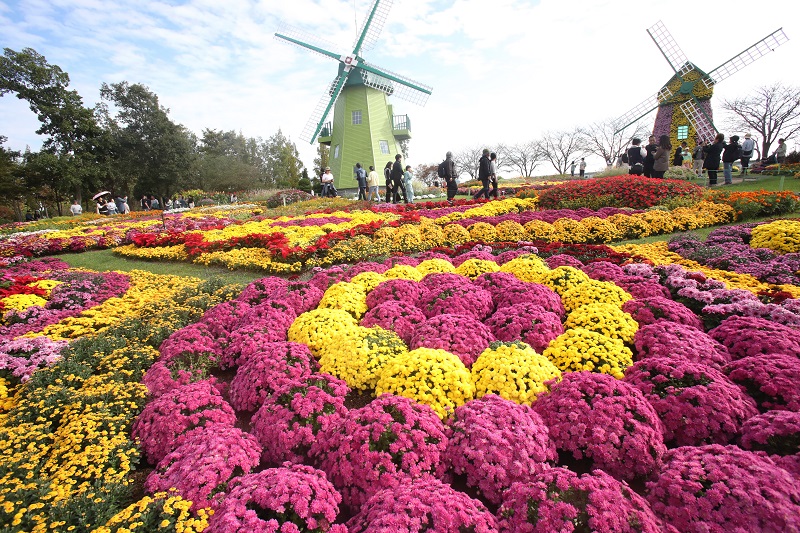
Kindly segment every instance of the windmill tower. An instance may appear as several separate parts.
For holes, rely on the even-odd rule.
[[[357,185],[353,177],[355,164],[359,161],[366,170],[372,164],[381,176],[381,169],[400,152],[399,141],[411,138],[410,123],[408,115],[394,115],[386,96],[392,95],[423,106],[432,92],[431,87],[366,62],[361,55],[374,47],[392,4],[392,0],[375,0],[363,23],[350,53],[343,55],[332,52],[333,46],[319,39],[305,35],[295,29],[287,28],[275,34],[276,38],[315,52],[338,62],[338,73],[323,95],[301,134],[302,139],[312,144],[316,141],[331,147],[329,162],[337,188],[353,188]],[[326,121],[333,108],[333,123]]]
[[[624,125],[618,129],[617,133],[639,120],[654,110],[658,109],[653,133],[657,138],[661,135],[669,135],[673,146],[678,146],[683,139],[692,141],[696,138],[706,141],[712,141],[718,131],[713,123],[710,100],[715,85],[786,42],[788,38],[780,28],[714,69],[707,73],[689,61],[663,24],[661,20],[646,31],[676,74],[661,88],[655,96],[649,98],[620,117],[617,123]]]

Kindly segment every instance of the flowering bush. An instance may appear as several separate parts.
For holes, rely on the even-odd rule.
[[[540,396],[533,406],[550,429],[550,435],[559,450],[571,453],[576,459],[589,458],[595,466],[620,479],[632,479],[638,476],[646,477],[656,472],[661,463],[661,457],[666,450],[663,441],[663,426],[656,412],[637,388],[607,375],[587,372],[573,372],[564,374],[560,383],[554,386],[551,391]]]
[[[731,355],[734,359],[763,354],[795,354],[800,353],[800,342],[796,329],[771,322],[763,318],[732,316],[722,321],[720,325],[708,332],[710,336],[728,348]]]
[[[375,390],[376,394],[390,393],[412,399],[428,406],[441,418],[446,418],[457,407],[474,397],[474,385],[469,371],[457,356],[440,349],[418,348],[395,357],[384,366]]]
[[[752,229],[750,244],[753,248],[768,248],[776,251],[780,253],[795,253],[800,252],[800,222],[793,220],[780,220],[758,226]]]
[[[363,390],[375,388],[382,370],[387,363],[396,357],[408,352],[408,348],[396,333],[377,326],[371,328],[359,327],[350,334],[337,336],[323,352],[320,360],[321,370],[344,380],[350,387]]]
[[[424,322],[428,319],[416,305],[403,301],[389,300],[373,307],[367,312],[361,322],[362,327],[370,328],[374,326],[379,326],[384,329],[394,331],[406,344],[410,344],[419,324]],[[407,280],[396,280],[405,282]]]
[[[306,282],[293,282],[288,284],[285,288],[281,287],[275,289],[269,295],[270,299],[283,301],[292,307],[298,316],[317,307],[324,294],[324,291]]]
[[[337,309],[345,311],[352,315],[356,320],[360,320],[367,310],[366,295],[366,291],[363,286],[357,283],[340,282],[333,285],[326,290],[324,295],[319,304],[319,309]]]
[[[635,209],[648,208],[674,198],[690,198],[699,201],[703,192],[701,187],[683,181],[650,179],[627,175],[596,179],[568,181],[539,193],[540,207],[547,209],[552,209],[560,207],[566,202],[573,202],[579,199],[601,196],[610,198],[608,206],[630,207]]]
[[[529,404],[534,402],[539,394],[549,390],[549,381],[561,379],[561,372],[546,358],[538,354],[527,344],[520,342],[495,342],[478,357],[471,370],[476,399],[488,394],[494,394],[511,401],[522,404]]]
[[[743,448],[749,450],[759,450],[771,454],[784,456],[800,454],[800,413],[787,411],[771,411],[752,417],[742,427],[741,443]]]
[[[528,532],[535,533],[594,531],[628,533],[658,533],[665,531],[645,499],[638,495],[624,482],[618,481],[599,469],[580,476],[564,468],[553,468],[544,471],[526,483],[515,483],[503,497],[502,505],[497,514],[499,518],[499,532],[504,533]]]
[[[654,297],[630,300],[623,304],[622,310],[631,315],[638,323],[640,327],[656,322],[658,320],[666,320],[695,328],[703,332],[703,323],[689,308],[680,303],[664,297],[656,296]]]
[[[393,279],[380,284],[367,295],[367,304],[368,308],[372,309],[389,301],[396,301],[406,303],[417,306],[422,295],[428,291],[427,287],[423,284],[405,279]]]
[[[664,441],[681,446],[695,446],[712,443],[727,444],[738,434],[744,422],[757,414],[756,403],[720,372],[707,366],[677,358],[653,357],[638,362],[627,370],[624,380],[639,389],[656,411],[664,424]]]
[[[511,285],[498,290],[493,295],[496,306],[498,309],[522,303],[530,303],[539,306],[542,310],[554,313],[563,319],[565,313],[564,307],[558,294],[546,286],[541,284],[525,282],[519,282],[515,285]]]
[[[483,350],[487,348],[496,339],[489,327],[480,322],[471,315],[441,314],[427,320],[419,325],[412,336],[409,346],[411,349],[424,348],[444,350],[456,355],[467,367],[471,366]]]
[[[552,341],[542,354],[563,372],[574,371],[586,371],[603,373],[622,379],[625,369],[633,363],[633,354],[620,340],[611,338],[599,333],[580,328],[568,330]]]
[[[509,488],[515,481],[524,481],[545,469],[556,460],[556,450],[548,435],[548,430],[539,416],[528,405],[521,405],[491,394],[457,407],[447,423],[448,446],[444,456],[444,462],[453,473],[466,476],[467,485],[477,489],[491,503],[499,505],[503,491]]]
[[[598,302],[579,307],[570,313],[564,325],[564,329],[580,328],[595,332],[620,341],[628,343],[632,341],[639,326],[632,317],[617,306],[612,304]]]
[[[144,531],[154,531],[158,529],[188,533],[200,533],[207,530],[209,513],[207,509],[198,509],[196,516],[189,512],[193,503],[172,492],[167,493],[163,491],[152,496],[146,496],[117,513],[102,526],[92,530],[92,533],[125,533],[140,528]]]
[[[668,451],[664,457],[664,465],[656,480],[648,483],[646,496],[656,514],[679,531],[689,533],[735,531],[790,531],[800,527],[800,515],[797,511],[800,500],[800,492],[794,479],[770,460],[752,452],[744,451],[734,446],[708,445],[699,447],[682,447]]]
[[[228,482],[240,472],[248,473],[259,464],[260,447],[254,437],[236,428],[216,425],[194,428],[177,439],[175,449],[164,457],[145,482],[145,490],[152,493],[175,488],[182,497],[192,501],[194,509],[211,506],[210,497],[216,493],[226,490]]]
[[[744,388],[762,410],[779,410],[800,411],[800,360],[794,355],[771,354],[766,356],[756,356],[743,358],[726,365],[723,370],[730,380]]]
[[[231,405],[238,411],[252,411],[258,409],[267,398],[286,385],[308,377],[320,367],[306,345],[289,342],[264,343],[242,362],[231,382],[229,394]]]
[[[268,469],[258,473],[241,476],[230,483],[228,492],[221,498],[210,521],[206,533],[231,533],[243,531],[258,533],[300,532],[304,531],[346,533],[342,526],[331,525],[338,513],[341,497],[322,472],[308,466],[287,464],[281,467]]]
[[[426,476],[418,479],[402,479],[397,486],[379,491],[366,502],[358,514],[352,517],[347,523],[349,533],[387,532],[400,533],[416,533],[426,531],[433,533],[447,533],[457,531],[470,531],[476,533],[497,533],[496,519],[480,501],[475,500],[430,476]]]
[[[606,303],[614,305],[621,308],[628,300],[632,299],[631,295],[613,283],[596,281],[591,280],[587,282],[574,285],[560,293],[564,307],[569,312],[574,310],[584,305],[596,303]],[[568,267],[558,267],[561,268],[570,268]]]
[[[475,287],[470,284],[462,287],[430,288],[420,299],[419,306],[428,318],[444,314],[471,316],[478,320],[483,320],[490,314],[493,308],[493,302],[490,292]]]
[[[319,356],[335,336],[340,333],[357,328],[358,324],[351,314],[345,311],[337,309],[316,309],[300,314],[288,329],[288,341],[307,345],[314,355]]]
[[[133,424],[132,435],[140,441],[140,445],[149,463],[155,465],[174,449],[178,437],[195,427],[212,424],[232,427],[236,421],[235,412],[208,381],[200,381],[181,386],[162,395],[149,402]]]
[[[51,365],[62,358],[62,351],[69,343],[65,341],[54,341],[46,336],[31,338],[21,338],[5,341],[0,349],[0,375],[7,375],[22,383],[26,382],[38,368]]]
[[[520,340],[528,344],[535,350],[539,352],[547,348],[551,341],[565,332],[558,314],[543,310],[541,306],[534,302],[521,302],[498,308],[495,312],[486,322],[496,339],[507,342]]]
[[[731,358],[727,348],[702,331],[690,326],[662,319],[641,327],[637,332],[634,338],[634,345],[638,359],[649,357],[667,357],[682,358],[718,369],[730,362]]]
[[[344,503],[357,511],[371,495],[382,489],[397,486],[403,474],[416,478],[426,474],[442,475],[444,470],[440,459],[448,444],[441,421],[430,408],[403,397],[391,395],[382,395],[364,407],[351,411],[334,423],[322,428],[311,448],[310,453],[343,497]]]

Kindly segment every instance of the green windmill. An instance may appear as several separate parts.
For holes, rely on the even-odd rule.
[[[411,138],[410,123],[408,115],[394,115],[386,96],[392,95],[423,106],[432,92],[431,87],[366,62],[361,55],[374,47],[392,4],[391,0],[375,0],[361,27],[351,53],[343,55],[330,51],[333,46],[316,38],[302,35],[296,30],[289,28],[275,34],[276,38],[321,54],[338,62],[338,73],[320,100],[301,135],[301,139],[313,144],[316,140],[331,147],[329,162],[337,188],[353,188],[357,185],[353,178],[355,163],[360,162],[366,170],[372,164],[382,177],[381,169],[400,152],[399,142]],[[333,122],[326,122],[333,108]]]
[[[781,27],[716,68],[706,73],[689,61],[661,21],[646,30],[675,73],[673,77],[663,86],[655,96],[649,98],[619,118],[616,124],[622,124],[617,133],[639,120],[654,110],[658,109],[653,133],[657,138],[661,135],[669,135],[673,146],[678,146],[681,141],[699,139],[710,142],[715,137],[717,130],[713,123],[710,101],[716,84],[788,41],[787,37]]]

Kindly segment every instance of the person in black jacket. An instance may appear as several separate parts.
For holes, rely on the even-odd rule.
[[[717,185],[717,173],[719,168],[721,156],[724,146],[724,134],[718,133],[713,144],[704,147],[704,167],[707,171],[709,178],[709,186],[713,186]]]
[[[482,185],[482,189],[474,196],[474,199],[480,199],[483,195],[488,201],[489,197],[489,182],[491,174],[491,162],[489,157],[490,151],[487,149],[483,149],[483,154],[479,161],[479,179]]]
[[[635,137],[632,141],[632,146],[627,151],[627,156],[630,167],[630,175],[641,175],[644,171],[645,158],[641,155],[641,140]],[[651,171],[652,169],[652,162],[651,164]]]
[[[392,181],[391,172],[393,164],[390,160],[384,167],[384,172],[386,191],[386,195],[385,199],[386,203],[392,203]]]
[[[400,197],[399,193],[401,190],[404,203],[409,204],[404,183],[404,170],[401,162],[402,157],[399,153],[395,157],[395,161],[392,167],[391,172],[393,195],[393,203],[398,203]]]
[[[646,177],[652,177],[653,166],[654,162],[654,155],[658,147],[655,136],[651,135],[648,140],[648,144],[645,146],[646,154],[643,163],[643,175]]]
[[[441,176],[445,182],[447,190],[447,200],[451,202],[456,195],[458,190],[457,176],[452,152],[448,151],[446,154],[446,159],[441,163],[437,172],[439,176]]]
[[[732,166],[734,161],[740,159],[742,151],[741,146],[738,142],[740,138],[736,135],[733,135],[730,139],[730,143],[726,144],[723,151],[722,158],[724,177],[724,185],[732,185]]]
[[[683,163],[682,148],[680,145],[676,148],[676,150],[674,154],[672,165],[675,166],[682,166]]]

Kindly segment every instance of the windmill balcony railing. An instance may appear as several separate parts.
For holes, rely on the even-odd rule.
[[[411,130],[410,124],[410,120],[408,115],[393,115],[393,130]]]
[[[320,130],[319,137],[323,138],[330,137],[332,129],[331,128],[331,122],[326,122]]]

